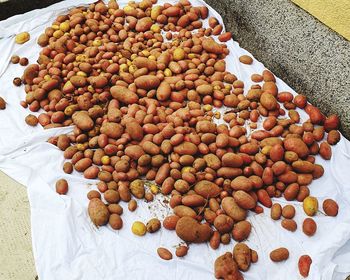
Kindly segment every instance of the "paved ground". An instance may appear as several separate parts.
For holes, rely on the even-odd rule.
[[[30,217],[29,204],[25,187],[16,182],[0,171],[0,209],[2,209],[0,212],[0,280],[35,280],[36,274],[32,253],[30,223]]]

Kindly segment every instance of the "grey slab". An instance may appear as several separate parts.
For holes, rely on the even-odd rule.
[[[207,0],[206,2],[219,12],[223,18],[227,29],[233,33],[233,37],[240,45],[251,53],[268,68],[298,92],[306,94],[311,102],[319,107],[326,114],[335,113],[340,114],[343,134],[349,139],[350,135],[350,42],[333,31],[309,14],[288,0]]]

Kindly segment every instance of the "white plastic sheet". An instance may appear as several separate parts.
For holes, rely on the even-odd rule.
[[[188,255],[184,259],[175,258],[170,261],[162,261],[155,251],[160,246],[168,247],[172,252],[181,241],[174,233],[163,229],[156,233],[140,237],[134,236],[130,230],[133,221],[138,220],[145,222],[152,217],[157,217],[162,220],[171,210],[164,205],[160,196],[152,203],[139,202],[139,206],[134,213],[124,212],[123,217],[124,225],[122,230],[116,232],[108,227],[97,228],[92,225],[86,211],[87,205],[86,192],[96,188],[95,181],[85,179],[75,171],[72,175],[63,174],[62,167],[64,160],[62,152],[45,141],[51,136],[69,132],[72,128],[63,128],[44,130],[39,126],[33,128],[26,125],[23,118],[29,113],[18,104],[25,96],[23,88],[17,88],[12,85],[12,78],[22,75],[23,67],[8,63],[12,54],[28,57],[32,64],[36,61],[39,50],[35,40],[59,13],[63,13],[70,7],[88,3],[92,0],[72,1],[68,0],[41,10],[37,10],[0,22],[0,93],[7,101],[7,109],[0,112],[0,169],[27,187],[31,208],[31,220],[34,256],[39,279],[44,280],[149,279],[213,279],[213,265],[216,258],[225,252],[233,250],[233,242],[214,251],[206,244],[191,244]],[[325,175],[312,183],[310,187],[312,195],[317,196],[321,203],[326,198],[332,198],[338,201],[340,208],[339,215],[335,218],[327,217],[320,213],[315,218],[318,225],[317,233],[312,237],[308,237],[301,232],[301,225],[305,216],[300,202],[292,202],[297,210],[296,221],[299,227],[294,234],[281,228],[280,223],[269,219],[269,210],[265,208],[265,214],[256,215],[250,214],[248,219],[253,224],[253,231],[246,243],[258,252],[259,260],[257,264],[252,265],[250,270],[244,274],[245,279],[258,280],[303,279],[298,273],[297,262],[300,255],[309,254],[313,260],[309,278],[315,280],[345,279],[350,273],[350,142],[343,138],[333,149],[333,158],[329,161],[324,161],[318,156],[316,161],[325,167]],[[254,73],[260,73],[266,68],[255,59],[253,65],[245,65],[238,62],[238,56],[249,53],[240,47],[236,41],[227,43],[231,54],[226,60],[229,71],[236,74],[238,78],[244,81],[247,90],[252,83],[249,76]],[[290,251],[290,259],[281,263],[272,263],[269,258],[269,251],[282,246],[287,247]],[[54,184],[58,178],[67,178],[71,187],[67,196],[56,195]],[[14,45],[14,35],[22,31],[29,31],[32,39],[24,45]],[[278,78],[277,84],[280,91],[294,91]],[[202,0],[192,0],[193,5],[204,5]],[[210,16],[221,17],[210,8]],[[284,199],[274,199],[283,205],[287,204]],[[118,2],[122,5],[127,4],[124,0]],[[300,112],[304,120],[306,116],[304,112]],[[127,208],[126,204],[122,203],[123,208]]]

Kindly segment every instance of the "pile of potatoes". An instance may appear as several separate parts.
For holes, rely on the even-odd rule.
[[[305,212],[314,215],[318,210],[307,186],[324,174],[324,168],[315,162],[318,154],[327,161],[333,156],[331,146],[340,141],[339,118],[335,115],[325,117],[319,109],[309,104],[305,96],[279,91],[274,74],[267,70],[251,75],[253,85],[249,88],[233,73],[227,72],[225,57],[230,53],[224,42],[232,38],[230,32],[222,33],[223,28],[216,18],[209,18],[209,27],[204,29],[202,20],[208,18],[208,9],[204,7],[193,7],[188,0],[181,0],[176,4],[156,5],[155,0],[145,0],[120,7],[116,1],[111,0],[107,5],[100,1],[85,7],[73,8],[68,14],[59,16],[37,40],[42,49],[36,64],[30,64],[25,70],[21,81],[25,84],[26,99],[21,104],[33,112],[43,109],[38,116],[29,115],[27,123],[48,128],[74,125],[74,133],[51,138],[48,141],[63,151],[66,161],[63,167],[64,173],[81,172],[86,179],[98,179],[97,190],[88,192],[88,212],[95,226],[109,225],[117,231],[123,227],[121,201],[128,202],[130,212],[136,209],[138,200],[151,201],[158,192],[170,196],[169,204],[175,214],[165,218],[161,225],[168,230],[173,230],[187,244],[208,242],[213,250],[233,239],[240,242],[248,238],[252,226],[246,219],[249,211],[260,213],[271,207],[271,218],[277,221],[283,215],[282,226],[289,230],[296,230],[294,206],[284,207],[272,203],[272,198],[284,196],[287,201],[304,201]],[[141,235],[160,229],[161,223],[154,220],[149,227],[139,221],[133,227],[134,234]],[[338,210],[336,202],[330,199],[323,204],[325,213],[335,217]],[[241,262],[234,253],[222,257],[241,269]],[[60,194],[69,193],[68,182],[60,181],[57,187]],[[243,279],[233,268],[221,268],[239,276],[228,278],[221,272],[215,275],[227,279]],[[165,248],[160,248],[157,253],[165,259],[172,259],[172,253]],[[315,224],[308,221],[304,227],[308,235],[316,233]],[[236,58],[247,67],[254,61],[250,56]],[[308,120],[302,123],[297,109],[304,109],[309,116]],[[182,245],[177,255],[183,256],[187,253],[188,247]],[[214,119],[222,119],[225,123],[217,125]],[[224,107],[222,114],[214,108]],[[257,130],[259,121],[263,127]],[[153,182],[147,187],[144,182]]]

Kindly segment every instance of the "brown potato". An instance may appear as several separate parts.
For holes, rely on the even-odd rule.
[[[109,219],[109,212],[107,207],[101,200],[97,198],[94,198],[90,200],[88,207],[88,212],[91,219],[93,223],[97,226],[101,226],[107,224],[107,223]]]
[[[201,224],[191,217],[186,216],[179,219],[176,225],[176,232],[179,237],[183,240],[187,242],[200,243],[205,242],[209,240],[212,234],[212,231],[210,227],[206,224]]]
[[[313,236],[315,233],[317,229],[317,225],[315,221],[311,218],[306,218],[303,222],[302,228],[304,233],[309,236]]]
[[[333,200],[331,199],[326,199],[323,203],[323,209],[326,214],[326,215],[335,217],[336,216],[337,216],[339,208],[338,204]]]
[[[115,230],[118,230],[122,228],[123,224],[123,222],[121,218],[118,214],[114,213],[109,216],[109,220],[108,222],[111,227]]]
[[[59,179],[56,183],[56,191],[58,194],[65,195],[68,191],[68,182],[64,179]]]
[[[245,219],[247,215],[247,211],[239,207],[235,201],[233,197],[225,197],[222,201],[222,205],[221,203],[222,208],[228,216],[229,216],[236,222],[245,220]]]
[[[276,249],[271,252],[270,255],[270,259],[274,262],[280,262],[285,260],[289,258],[289,253],[288,249],[282,247],[277,249]]]
[[[249,65],[253,63],[253,59],[249,56],[247,55],[243,55],[239,57],[239,61],[244,64],[249,64]]]
[[[233,258],[233,257],[232,253],[228,252],[227,252],[223,255],[222,255],[216,259],[214,265],[214,269],[215,277],[218,279],[230,279],[243,280],[243,277],[238,268],[237,264]]]
[[[232,235],[233,239],[239,242],[240,242],[248,238],[250,234],[251,230],[251,226],[250,222],[246,221],[240,221],[234,225],[232,232]]]
[[[282,208],[280,204],[278,203],[274,203],[271,208],[271,218],[274,220],[279,220],[282,214]]]
[[[147,232],[152,233],[156,232],[160,229],[161,225],[160,220],[156,218],[152,218],[152,219],[148,221],[146,225],[147,231]]]
[[[249,269],[251,262],[251,253],[250,249],[246,244],[242,243],[237,243],[234,248],[233,251],[233,257],[237,264],[239,269],[242,271],[246,271]]]
[[[160,257],[165,260],[171,260],[173,256],[172,255],[172,254],[168,249],[160,247],[160,248],[157,249],[157,252]]]
[[[222,234],[225,233],[230,232],[233,226],[234,222],[232,218],[226,215],[222,214],[221,214],[217,216],[214,221],[214,226],[217,230],[218,232]]]

